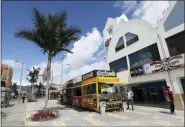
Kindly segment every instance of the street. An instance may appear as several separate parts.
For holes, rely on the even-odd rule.
[[[25,110],[24,112],[25,106],[24,108],[25,104],[22,104],[22,102],[19,103],[19,105],[17,100],[15,101],[11,101],[10,103],[10,107],[4,108],[2,108],[2,113],[3,111],[4,117],[3,115],[1,120],[2,124],[2,127],[9,126],[24,126],[24,120]]]
[[[63,105],[57,105],[56,100],[50,100],[48,106],[48,107],[57,109],[60,113],[60,117],[56,119],[42,122],[35,122],[31,121],[28,119],[33,111],[40,109],[44,106],[44,101],[42,100],[37,101],[39,102],[27,103],[26,106],[27,121],[26,123],[28,127],[31,126],[101,126],[152,126],[184,126],[184,112],[182,111],[176,111],[176,115],[169,114],[169,110],[168,109],[149,107],[139,106],[135,106],[135,111],[127,110],[124,112],[108,112],[104,115],[99,114],[95,112],[86,111],[81,109],[71,108],[67,107]],[[126,104],[125,107],[126,109]]]

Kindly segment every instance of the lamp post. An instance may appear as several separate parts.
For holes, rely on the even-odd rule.
[[[66,57],[66,54],[64,54],[62,58],[61,73],[61,86],[62,88],[63,80],[63,66],[67,65],[70,66],[72,65],[68,64],[63,65],[63,61]]]
[[[23,62],[17,61],[13,61],[15,62],[19,63],[17,62],[21,63],[22,67],[21,69],[20,82],[19,95],[18,99],[18,103],[20,103],[20,99],[21,87],[22,80],[23,70]]]

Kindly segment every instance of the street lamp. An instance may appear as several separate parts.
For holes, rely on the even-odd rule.
[[[66,54],[64,54],[62,58],[62,62],[61,71],[61,87],[63,83],[63,66],[67,66],[65,65],[70,66],[72,65],[68,64],[63,65],[63,61],[66,57]]]
[[[19,92],[18,103],[20,103],[20,99],[21,87],[22,80],[23,70],[23,62],[17,61],[17,60],[13,62],[19,63],[17,62],[21,63],[22,67],[21,70],[20,81],[20,85]]]

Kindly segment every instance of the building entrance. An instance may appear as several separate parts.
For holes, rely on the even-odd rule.
[[[182,77],[181,82],[183,88],[184,94],[185,92],[185,78],[183,78]]]
[[[165,95],[164,92],[166,84],[166,82],[164,81],[160,82],[147,83],[141,84],[137,86],[132,87],[132,89],[134,93],[134,102],[138,103],[149,104],[156,104],[165,105],[166,103]]]

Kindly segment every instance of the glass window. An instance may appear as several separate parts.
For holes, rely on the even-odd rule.
[[[115,50],[116,52],[124,48],[124,42],[123,37],[120,37],[116,46]]]
[[[110,28],[108,32],[109,32],[109,36],[110,35],[112,34],[112,29]]]
[[[109,64],[111,70],[117,72],[124,71],[122,70],[127,70],[128,69],[126,57],[122,57],[122,58],[117,60],[110,63]]]
[[[170,55],[171,56],[173,56],[178,55],[184,53],[184,45],[185,35],[185,31],[184,31],[182,32],[181,32],[166,39],[166,40],[168,47]]]
[[[136,52],[129,55],[130,64],[130,68],[134,68],[145,64],[148,63],[153,62],[151,61],[156,61],[160,60],[160,57],[158,49],[157,44],[153,44],[153,45],[147,47]]]
[[[83,86],[83,94],[85,95],[92,94],[96,94],[96,84],[89,84],[91,85]]]
[[[132,33],[127,33],[126,35],[125,33],[126,42],[127,46],[128,46],[139,40],[138,35],[136,35]]]

